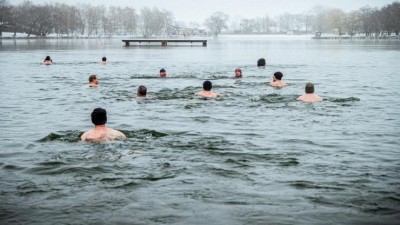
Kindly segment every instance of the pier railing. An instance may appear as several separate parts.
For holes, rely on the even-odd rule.
[[[189,44],[198,43],[202,43],[202,46],[206,47],[207,45],[207,40],[201,40],[183,39],[132,39],[128,40],[122,40],[122,42],[124,42],[126,46],[130,46],[130,43],[139,43],[137,44],[146,43],[152,43],[157,42],[161,43],[161,46],[168,46],[168,43],[191,43]]]

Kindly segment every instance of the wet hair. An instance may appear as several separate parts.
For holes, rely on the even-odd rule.
[[[161,70],[160,68],[160,73],[162,73],[166,72],[166,71],[163,67]]]
[[[91,114],[91,119],[93,124],[96,125],[103,125],[107,123],[107,113],[105,109],[99,108],[95,108]]]
[[[260,58],[257,62],[257,66],[261,67],[259,66],[265,66],[266,64],[266,62],[264,58]]]
[[[102,61],[104,62],[108,60],[107,59],[106,57],[102,57]]]
[[[306,84],[305,89],[305,93],[314,93],[314,87],[313,83],[309,82],[307,83]]]
[[[283,74],[282,73],[278,71],[279,72],[276,72],[275,71],[274,76],[277,80],[281,80],[283,76]]]
[[[235,72],[239,72],[242,73],[242,70],[240,68],[236,68],[235,71]]]
[[[143,85],[140,85],[137,90],[137,94],[140,96],[146,96],[147,92],[147,88]]]
[[[210,91],[212,88],[212,83],[211,82],[207,80],[208,81],[204,81],[203,85],[203,89],[206,91]]]
[[[50,56],[46,56],[45,60],[51,60]]]
[[[97,75],[90,75],[89,78],[89,82],[92,82],[93,80],[97,79]]]

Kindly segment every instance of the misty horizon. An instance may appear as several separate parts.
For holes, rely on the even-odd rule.
[[[147,0],[137,0],[133,1],[125,0],[117,0],[111,1],[99,0],[95,1],[87,0],[69,0],[68,2],[57,0],[30,0],[35,4],[58,3],[63,3],[71,5],[89,4],[95,6],[100,5],[122,7],[131,7],[138,10],[145,7],[151,8],[155,7],[167,10],[173,13],[176,21],[181,22],[192,22],[201,23],[214,12],[219,11],[223,12],[229,15],[231,19],[238,18],[248,18],[263,17],[267,15],[271,17],[276,17],[285,13],[304,13],[310,11],[316,6],[322,6],[328,8],[337,8],[347,12],[360,9],[361,7],[368,6],[372,8],[378,8],[397,1],[391,0],[382,0],[378,1],[372,0],[357,0],[351,1],[337,0],[335,1],[331,0],[327,1],[311,0],[300,1],[290,0],[282,0],[278,2],[270,0],[251,0],[247,1],[237,0],[221,0],[217,1],[207,0],[200,1],[188,0],[177,0],[173,1],[159,0],[145,1]],[[21,3],[25,0],[14,0],[8,2],[14,6]]]

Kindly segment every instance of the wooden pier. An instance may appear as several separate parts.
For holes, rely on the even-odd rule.
[[[130,46],[130,42],[135,43],[135,42],[140,44],[143,43],[149,43],[160,42],[161,44],[161,46],[168,46],[168,43],[192,43],[190,44],[197,43],[202,43],[202,46],[206,47],[207,45],[207,40],[200,40],[182,39],[133,39],[129,40],[122,40],[123,43],[124,41],[126,46]]]

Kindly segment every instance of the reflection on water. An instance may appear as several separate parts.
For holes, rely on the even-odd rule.
[[[120,40],[3,40],[0,46],[0,57],[2,100],[0,114],[1,129],[0,176],[0,221],[5,224],[267,224],[397,224],[400,218],[399,166],[399,78],[397,72],[400,44],[393,41],[339,41],[284,38],[265,36],[223,36],[210,40],[207,48],[160,46],[125,48]],[[127,140],[98,144],[80,142],[80,135],[91,128],[90,114],[97,106],[108,110],[108,126],[120,130],[127,136]],[[314,82],[316,91],[325,101],[315,104],[302,104],[295,99],[303,93],[305,82]],[[212,80],[214,91],[222,94],[218,99],[204,100],[196,95],[205,79]],[[289,86],[281,89],[272,88],[267,85],[275,71],[281,71]],[[87,88],[89,74],[97,74],[100,81],[99,89]],[[135,98],[138,85],[146,85],[149,95],[144,99]],[[41,60],[49,54],[55,62],[52,66],[40,65]],[[262,57],[268,59],[266,68],[256,68],[256,60]],[[234,80],[234,70],[237,66],[243,70],[243,78]],[[166,68],[170,78],[159,79],[159,68]],[[97,63],[104,55],[110,62],[107,66]]]

